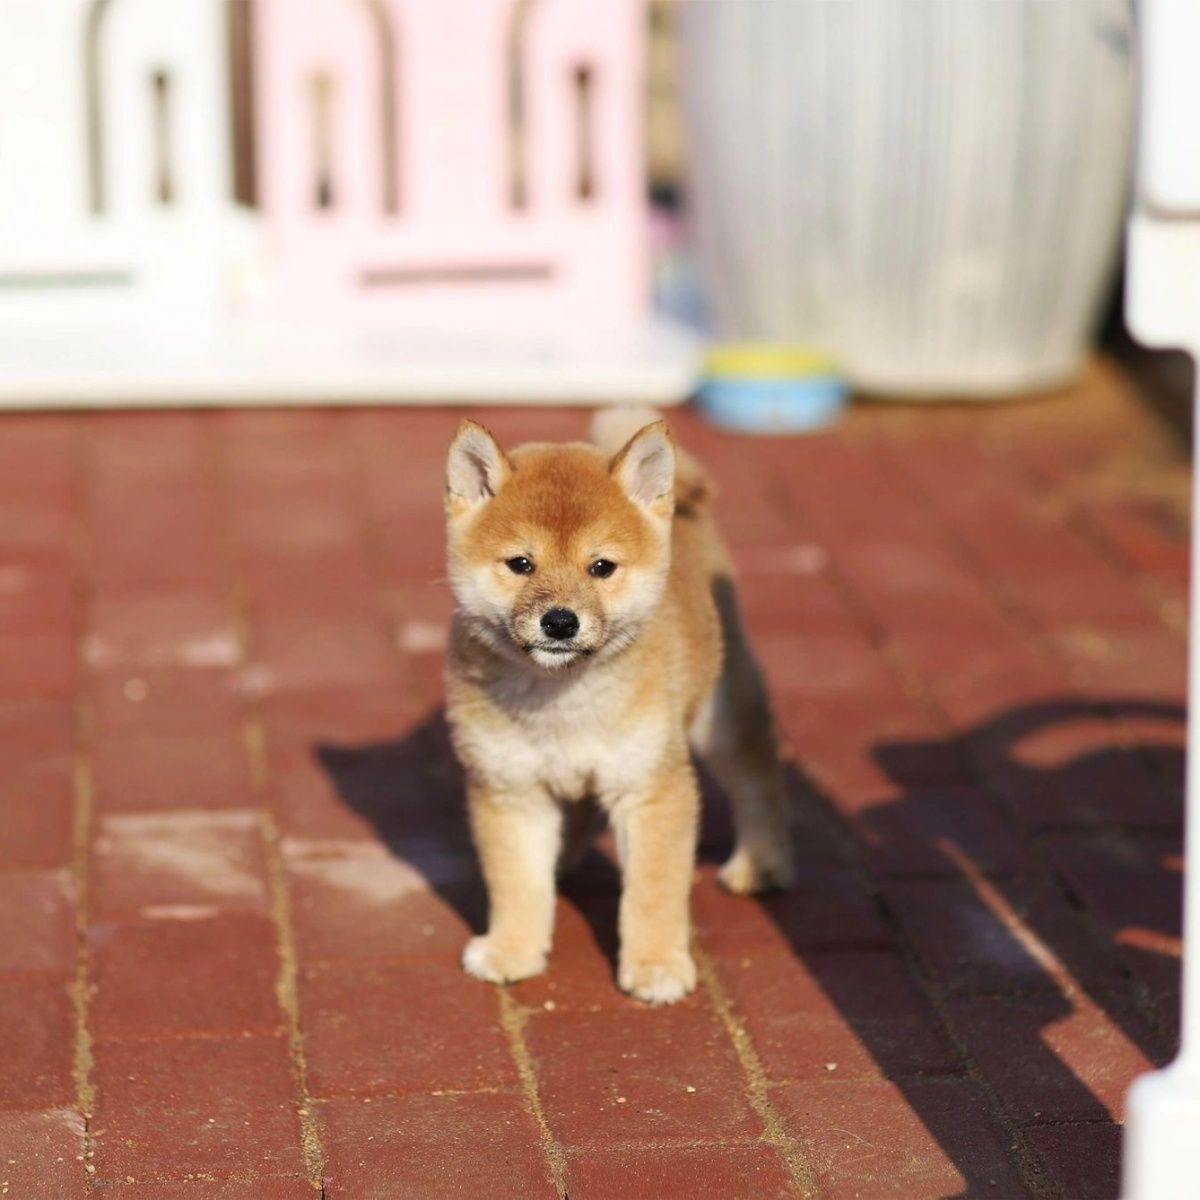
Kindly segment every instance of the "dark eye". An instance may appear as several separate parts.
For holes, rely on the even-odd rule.
[[[521,556],[509,558],[506,562],[507,567],[514,573],[520,575],[525,575],[532,574],[534,570],[534,564],[528,558]]]
[[[595,577],[602,578],[607,578],[611,576],[617,568],[617,564],[607,559],[598,559],[589,566],[589,574]]]

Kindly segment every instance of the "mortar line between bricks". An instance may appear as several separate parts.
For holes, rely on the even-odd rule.
[[[308,1073],[297,986],[297,962],[289,892],[279,842],[279,835],[266,795],[267,775],[264,732],[255,701],[243,694],[249,715],[242,723],[240,733],[250,769],[253,792],[256,802],[259,833],[267,869],[271,919],[275,930],[278,961],[275,995],[286,1022],[289,1058],[298,1094],[297,1113],[301,1151],[307,1176],[314,1189],[324,1192],[324,1156],[308,1084]],[[217,530],[226,569],[239,649],[239,667],[247,662],[252,641],[251,622],[234,541],[222,431],[217,421],[219,414],[208,414],[207,465],[217,516]]]
[[[918,505],[926,512],[947,551],[991,598],[1003,617],[1035,646],[1040,656],[1061,672],[1068,691],[1077,691],[1070,683],[1070,665],[1065,655],[1057,649],[1040,619],[1018,598],[972,550],[968,540],[931,497],[921,483],[895,455],[887,454],[884,462],[894,477],[908,486]],[[1113,954],[1110,940],[1083,897],[1045,855],[1041,838],[1036,833],[1022,838],[1047,882],[1079,911],[1084,925],[1099,951],[1117,961],[1122,976],[1131,982],[1126,992],[1139,1014],[1162,1039],[1170,1040],[1158,1011],[1131,978],[1119,956]],[[1080,691],[1082,703],[1120,730],[1120,718],[1109,706]],[[978,780],[1011,831],[1022,832],[1006,807],[993,792],[984,778]],[[1155,783],[1166,786],[1152,761],[1133,747],[1139,763]],[[942,729],[950,726],[949,719],[931,697],[931,709]],[[969,760],[965,766],[977,776]]]
[[[1041,1165],[1041,1159],[1025,1139],[1020,1124],[1009,1114],[986,1075],[959,1038],[948,1015],[945,995],[921,966],[920,956],[890,908],[885,904],[862,863],[857,843],[829,798],[813,785],[809,791],[818,802],[820,811],[857,886],[876,907],[891,934],[909,974],[931,1006],[945,1036],[956,1049],[969,1077],[978,1085],[996,1125],[1005,1136],[1018,1172],[1032,1196],[1042,1200],[1060,1195]],[[839,566],[834,551],[829,551],[828,572],[835,591],[910,699],[927,712],[940,732],[958,742],[957,735],[943,710],[925,686],[922,676],[903,656],[876,619],[867,600],[861,596]],[[768,495],[791,520],[811,535],[811,525],[795,497],[772,476],[765,487]]]
[[[1038,1116],[1022,1122],[1022,1127],[1030,1129],[1072,1128],[1085,1127],[1106,1127],[1121,1123],[1111,1118],[1095,1117],[1071,1117],[1060,1119],[1056,1119],[1052,1117]]]
[[[1060,1196],[1047,1177],[1036,1153],[1027,1143],[1022,1132],[1025,1125],[1009,1115],[987,1077],[956,1033],[948,1014],[947,997],[922,967],[920,956],[898,920],[881,896],[870,874],[863,865],[857,843],[828,796],[811,782],[806,790],[816,804],[814,813],[838,850],[843,865],[859,890],[872,904],[889,933],[909,977],[930,1006],[942,1033],[954,1048],[968,1078],[979,1087],[995,1124],[1004,1135],[1019,1173],[1031,1195],[1041,1200]],[[894,1082],[903,1082],[903,1077],[888,1076]],[[1005,992],[1005,996],[1026,994]]]
[[[969,543],[949,521],[917,476],[907,468],[895,439],[886,435],[884,440],[874,442],[875,458],[891,477],[894,484],[909,492],[949,555],[973,579],[988,600],[1000,613],[1003,619],[1024,637],[1038,645],[1044,655],[1048,650],[1042,643],[1045,633],[1036,617],[1022,602],[1007,580],[997,575],[971,548]]]
[[[94,794],[92,764],[93,712],[83,651],[85,627],[93,596],[93,585],[89,568],[92,556],[92,533],[89,515],[91,460],[87,418],[76,418],[72,496],[75,513],[72,553],[73,589],[77,607],[72,619],[77,677],[74,711],[76,747],[73,775],[72,854],[72,875],[75,891],[76,970],[71,991],[76,1023],[73,1056],[73,1075],[76,1105],[83,1122],[84,1174],[89,1186],[94,1170],[94,1138],[92,1123],[96,1100],[93,1042],[89,1026],[92,986],[90,975],[89,914],[90,886],[89,852],[93,822]]]
[[[1033,643],[1041,655],[1059,667],[1072,690],[1119,728],[1123,725],[1119,715],[1072,682],[1072,661],[1055,643],[1045,623],[1021,600],[1020,595],[971,550],[970,542],[930,495],[918,476],[907,467],[902,457],[890,452],[884,455],[884,463],[892,473],[903,478],[917,500],[930,516],[949,551],[977,581],[1001,614]],[[1085,544],[1118,575],[1134,585],[1144,601],[1140,582],[1151,582],[1113,546],[1107,555],[1097,543],[1105,539],[1098,529],[1094,540],[1074,526],[1073,520],[1055,511],[1055,518],[1064,530]],[[1187,635],[1186,611],[1176,620],[1157,609],[1150,617],[1159,616],[1173,633]],[[1164,787],[1165,782],[1153,761],[1140,753],[1139,759],[1148,773]],[[1041,489],[1049,493],[1049,486],[1042,480]],[[1028,481],[1023,476],[1017,480],[1019,486]],[[888,439],[889,452],[896,444]],[[1020,465],[1013,468],[1021,475]]]
[[[420,678],[401,642],[401,615],[389,600],[390,593],[384,581],[387,577],[384,568],[388,557],[385,540],[380,532],[370,500],[368,482],[370,468],[352,423],[348,421],[338,427],[346,430],[342,435],[342,451],[350,502],[358,521],[376,600],[389,642],[397,655],[406,681],[415,694],[419,694]]]
[[[1186,640],[1188,631],[1187,596],[1177,594],[1165,584],[1138,568],[1115,543],[1111,541],[1085,510],[1077,509],[1059,517],[1063,524],[1091,547],[1096,554],[1114,569],[1128,578],[1140,597],[1170,632]]]
[[[76,893],[76,911],[77,964],[73,990],[73,1002],[76,1015],[76,1032],[74,1058],[74,1073],[77,1101],[85,1120],[90,1120],[95,1102],[95,1090],[91,1078],[93,1063],[92,1043],[88,1022],[91,989],[89,977],[90,959],[88,948],[88,857],[93,805],[93,787],[89,763],[85,761],[76,763],[73,782],[75,802],[73,824],[73,858],[72,871]]]
[[[839,568],[834,554],[830,553],[830,574],[848,609],[858,620],[906,691],[916,688],[924,709],[931,715],[942,734],[958,743],[958,732],[900,646],[876,620],[869,601]],[[920,958],[884,902],[880,901],[880,907],[899,944],[903,946],[908,965],[942,1022],[946,1032],[968,1066],[969,1074],[981,1085],[1002,1126],[1011,1134],[1022,1174],[1031,1186],[1043,1180],[1040,1168],[1034,1165],[1032,1180],[1024,1164],[1040,1161],[1020,1132],[1030,1124],[1009,1116],[987,1079],[956,1036],[945,1013],[942,994],[920,967]],[[1083,914],[1085,930],[1103,954],[1113,958],[1110,942],[1097,931],[1090,913],[1063,877],[1047,863],[1035,838],[1021,836],[1045,879]],[[964,764],[1008,825],[1024,836],[1004,805],[964,752]],[[1135,986],[1120,993],[1132,1000],[1139,1013],[1160,1036],[1163,1032],[1156,1011],[1149,1007]],[[857,847],[849,832],[837,841],[842,850],[850,843],[855,873],[873,895],[867,872],[859,865]],[[827,820],[834,822],[841,833],[842,821],[831,801],[814,788]],[[917,497],[938,528],[946,527],[935,506],[914,486]],[[803,505],[784,489],[782,508],[803,520]],[[984,584],[985,577],[974,563],[967,563],[967,570],[995,603],[996,598]],[[1024,621],[1036,630],[1036,621],[1029,615]],[[1002,611],[1003,615],[1015,624],[1014,614]],[[1099,713],[1103,706],[1094,705]]]
[[[1035,647],[1041,657],[1061,673],[1065,688],[1079,699],[1082,705],[1093,710],[1119,731],[1124,724],[1118,711],[1072,682],[1072,664],[1069,656],[1056,646],[1046,625],[995,572],[972,551],[969,541],[932,498],[920,482],[898,459],[888,454],[887,461],[893,473],[898,473],[911,488],[915,499],[928,513],[948,552],[977,583],[1006,621]],[[1163,789],[1168,785],[1156,763],[1134,745],[1130,748],[1148,776]]]
[[[1116,571],[1131,581],[1147,606],[1168,630],[1185,638],[1187,631],[1187,597],[1176,595],[1173,591],[1138,568],[1092,519],[1085,509],[1075,504],[1065,513],[1056,505],[1050,505],[1056,520],[1091,548],[1094,553]],[[1012,450],[1010,438],[989,438],[980,442],[982,451],[994,459],[1002,460],[1005,467],[1017,481],[1036,495],[1045,498],[1053,495],[1053,488],[1042,472],[1017,456]],[[1190,508],[1185,513],[1190,521]]]
[[[947,551],[976,583],[1004,620],[1034,646],[1040,656],[1060,673],[1066,690],[1119,731],[1124,724],[1117,711],[1073,682],[1071,658],[1057,647],[1044,623],[1020,598],[1018,594],[971,549],[970,542],[945,514],[916,477],[894,456],[889,454],[884,457],[884,466],[910,488],[913,496],[929,517]],[[1163,789],[1167,783],[1153,759],[1133,747],[1132,751],[1148,776]]]
[[[789,1132],[782,1116],[770,1098],[770,1087],[764,1066],[751,1037],[746,1029],[721,981],[713,960],[694,939],[692,947],[700,977],[711,997],[717,1013],[729,1036],[747,1083],[746,1096],[763,1124],[764,1135],[762,1140],[776,1149],[783,1158],[797,1193],[804,1200],[817,1200],[820,1194],[811,1160],[811,1153],[800,1138]]]
[[[279,842],[279,834],[273,815],[263,809],[260,813],[260,831],[266,852],[270,891],[272,919],[276,926],[280,967],[276,985],[278,1002],[287,1019],[289,1051],[301,1101],[297,1111],[300,1121],[301,1145],[306,1171],[312,1185],[323,1187],[324,1153],[316,1123],[312,1099],[308,1084],[308,1072],[298,993],[298,962],[292,924],[290,900]],[[246,728],[248,741],[260,743],[253,751],[261,756],[261,726],[249,722]]]
[[[542,1105],[534,1060],[524,1034],[524,1026],[527,1016],[505,987],[497,990],[499,1020],[507,1041],[509,1050],[517,1070],[523,1096],[538,1128],[540,1143],[550,1171],[553,1183],[560,1200],[569,1200],[565,1182],[566,1155],[563,1148],[554,1136]]]
[[[835,841],[860,889],[873,900],[897,947],[908,972],[934,1011],[943,1033],[958,1053],[968,1075],[978,1086],[995,1122],[1006,1137],[1016,1168],[1031,1194],[1040,1198],[1061,1195],[1046,1173],[1038,1154],[1024,1137],[1025,1126],[1009,1113],[986,1075],[955,1031],[942,990],[923,970],[917,950],[893,912],[880,895],[860,859],[857,845],[831,800],[819,788],[810,785],[811,794],[818,801],[824,822],[836,835]],[[888,668],[904,683],[908,680],[921,686],[919,673],[905,661],[904,675],[896,667],[896,657],[899,653],[875,621],[865,600],[858,595],[830,554],[829,572],[853,617],[865,626]],[[948,719],[932,696],[924,692],[923,707],[935,716],[936,726],[943,734],[955,734]],[[1008,820],[1008,811],[1000,805],[1002,815]],[[893,653],[883,653],[887,646]]]

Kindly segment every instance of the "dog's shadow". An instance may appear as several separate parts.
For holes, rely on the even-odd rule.
[[[437,895],[473,929],[481,929],[486,919],[486,898],[476,864],[466,821],[463,774],[451,746],[444,713],[438,709],[398,740],[351,746],[321,744],[315,750],[317,761],[328,775],[342,803],[369,823],[378,839],[397,858],[418,872]]]
[[[467,823],[463,774],[452,748],[444,710],[437,709],[399,740],[356,746],[319,745],[315,755],[347,807],[371,824],[377,838],[392,854],[421,874],[431,889],[475,932],[482,932],[486,926],[487,901]],[[585,917],[601,950],[616,970],[616,918],[621,876],[612,860],[595,845],[560,882],[560,891]]]

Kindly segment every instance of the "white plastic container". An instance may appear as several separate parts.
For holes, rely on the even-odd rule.
[[[713,323],[721,336],[816,346],[837,356],[857,386],[885,394],[989,396],[1045,387],[1068,380],[1078,370],[1108,294],[1127,200],[1133,99],[1131,11],[1124,0],[683,0],[683,57],[694,209]]]

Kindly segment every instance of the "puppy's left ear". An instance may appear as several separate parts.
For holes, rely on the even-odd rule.
[[[675,508],[675,478],[676,458],[674,446],[668,427],[664,421],[657,421],[642,428],[613,459],[610,466],[610,474],[632,501],[660,518],[671,518]]]
[[[491,434],[482,426],[471,420],[464,420],[461,425],[450,447],[447,464],[447,509],[451,516],[460,515],[480,505],[494,497],[512,473],[512,468],[502,449]]]

